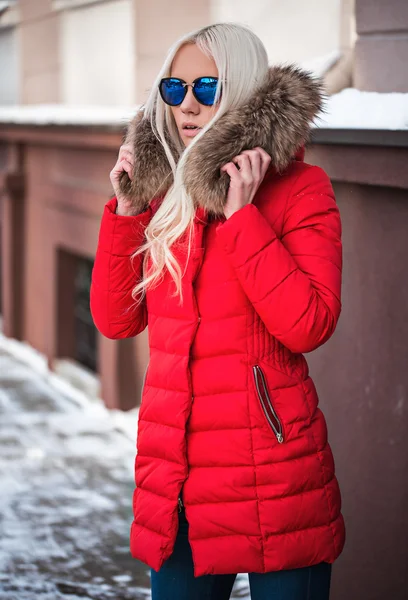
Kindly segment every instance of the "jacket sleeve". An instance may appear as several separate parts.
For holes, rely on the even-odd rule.
[[[324,171],[318,167],[310,167],[298,177],[288,197],[282,235],[279,239],[270,223],[253,204],[249,204],[235,213],[217,229],[217,236],[229,257],[244,291],[270,333],[293,352],[300,353],[312,351],[328,340],[334,331],[341,311],[341,278],[342,262],[341,221],[330,180]]]
[[[140,254],[132,261],[131,256],[144,241],[144,230],[152,217],[152,210],[149,205],[147,210],[135,216],[120,216],[115,214],[117,203],[116,198],[112,198],[105,206],[100,227],[98,244],[94,263],[90,293],[90,305],[92,317],[97,328],[104,336],[113,339],[127,338],[134,336],[143,331],[147,323],[147,313],[145,301],[138,305],[132,297],[132,291],[142,274],[142,264],[143,258]]]

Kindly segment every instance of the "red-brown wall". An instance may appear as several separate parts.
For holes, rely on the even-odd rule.
[[[72,357],[73,343],[73,270],[69,255],[93,259],[97,243],[100,220],[104,205],[111,195],[109,173],[116,159],[117,151],[122,139],[118,131],[50,127],[40,128],[8,127],[0,132],[3,142],[1,149],[4,160],[2,195],[2,244],[3,300],[2,305],[5,333],[26,341],[48,357],[51,365],[55,358]],[[147,361],[146,334],[134,340],[114,341],[98,336],[99,373],[101,377],[104,400],[109,407],[131,408],[139,403],[141,382]]]

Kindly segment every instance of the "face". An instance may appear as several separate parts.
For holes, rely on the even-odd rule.
[[[199,103],[194,96],[192,91],[192,87],[188,86],[188,91],[181,105],[170,107],[178,129],[181,138],[185,146],[188,146],[194,136],[196,136],[200,129],[206,125],[216,113],[218,109],[218,105],[208,106]],[[173,60],[170,76],[180,78],[190,84],[198,77],[209,76],[218,77],[218,71],[214,60],[208,57],[194,44],[187,44],[179,49]],[[186,123],[197,126],[197,129],[185,129]]]

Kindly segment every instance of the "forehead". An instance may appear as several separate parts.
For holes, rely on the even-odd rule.
[[[207,56],[194,44],[187,44],[180,48],[173,60],[170,74],[171,76],[180,78],[188,82],[192,82],[196,78],[204,76],[209,76],[218,77],[218,71],[215,63],[213,59]]]

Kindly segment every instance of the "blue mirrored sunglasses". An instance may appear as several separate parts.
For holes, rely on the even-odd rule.
[[[171,106],[177,106],[181,104],[186,96],[189,85],[191,85],[194,97],[203,105],[210,106],[214,104],[217,86],[218,82],[218,78],[214,77],[200,77],[196,79],[190,84],[179,78],[169,77],[161,79],[159,86],[160,95],[165,103]]]

